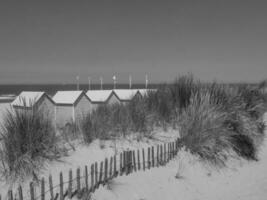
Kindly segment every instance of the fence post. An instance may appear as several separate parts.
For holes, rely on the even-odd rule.
[[[148,147],[148,156],[147,160],[148,164],[148,169],[150,169],[150,164],[151,166],[150,159],[150,147]]]
[[[167,162],[169,162],[170,158],[170,154],[171,156],[170,151],[171,153],[170,148],[170,143],[168,143],[167,150],[168,154],[167,152]]]
[[[93,193],[94,189],[94,174],[95,176],[94,169],[94,164],[91,164],[91,190]]]
[[[143,161],[143,169],[145,172],[145,155],[144,148],[142,149]]]
[[[23,200],[23,194],[21,184],[18,188],[19,198],[19,200]],[[1,197],[0,199],[1,200]]]
[[[61,171],[60,173],[60,200],[64,200],[63,187],[63,175]]]
[[[107,182],[108,174],[108,158],[105,158],[105,163],[104,176],[104,182],[106,183]]]
[[[175,154],[175,142],[173,142],[172,145],[172,158],[174,158]]]
[[[34,200],[35,199],[34,188],[33,182],[30,182],[30,196],[31,200]]]
[[[101,161],[100,166],[100,173],[99,178],[99,182],[98,187],[99,185],[100,184],[102,183],[103,169],[103,161]]]
[[[136,170],[136,161],[135,154],[135,150],[132,151],[133,157],[133,164],[134,170],[136,173],[137,168]]]
[[[50,174],[49,176],[49,185],[50,195],[50,199],[54,199],[53,186],[52,176]]]
[[[137,156],[138,164],[138,171],[139,171],[141,167],[140,162],[140,152],[138,148],[137,152]]]
[[[72,171],[70,168],[69,173],[69,178],[68,191],[68,198],[71,199],[72,193]]]
[[[132,161],[132,152],[130,149],[128,152],[128,161],[129,159],[128,165],[129,169],[128,167],[129,171],[128,169],[128,174],[132,173],[133,166]]]
[[[127,157],[126,153],[128,152],[124,151],[123,152],[123,174],[125,172],[127,164],[126,166],[126,157],[127,159],[126,155]]]
[[[13,195],[12,190],[9,190],[8,193],[8,200],[13,200]]]
[[[112,179],[113,173],[112,175],[113,171],[112,169],[113,165],[113,157],[110,157],[110,168],[109,175],[109,179]]]
[[[86,164],[85,169],[85,186],[87,192],[89,190],[88,181],[88,168]]]
[[[156,159],[157,163],[157,167],[159,167],[159,145],[157,145],[157,154],[156,158],[158,159]]]
[[[118,174],[117,169],[117,159],[115,158],[117,158],[115,154],[114,157],[114,171],[113,176],[116,177],[117,177]]]
[[[152,164],[153,169],[155,165],[154,158],[154,146],[151,147],[151,151],[152,163]]]
[[[98,187],[98,164],[99,163],[95,162],[95,184],[94,191],[95,189],[96,188]]]
[[[42,178],[41,183],[41,200],[45,200],[45,180],[46,179]]]
[[[120,176],[122,176],[123,171],[122,173],[123,169],[122,170],[123,167],[122,163],[123,161],[123,155],[124,154],[120,153]]]
[[[164,164],[163,163],[163,147],[161,143],[160,148],[160,165]]]
[[[125,161],[126,159],[125,166],[125,172],[127,176],[129,172],[129,150],[127,150],[125,154],[125,158],[126,156]]]
[[[164,166],[166,163],[166,144],[164,144]]]
[[[81,189],[80,180],[80,168],[77,168],[77,173],[76,171],[77,179],[77,192],[79,193]]]

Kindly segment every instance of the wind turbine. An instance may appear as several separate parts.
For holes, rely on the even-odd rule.
[[[113,79],[114,85],[114,89],[116,89],[116,76],[114,74]]]
[[[129,76],[129,89],[133,88],[132,87],[132,78],[130,74]]]
[[[145,78],[146,76],[145,85],[146,90],[148,86],[148,75],[146,73]]]
[[[79,90],[79,77],[80,79],[79,75],[76,76],[77,84],[77,90]]]
[[[103,90],[103,79],[101,75],[100,80],[100,89]]]
[[[88,78],[88,90],[91,90],[91,79],[89,75]]]

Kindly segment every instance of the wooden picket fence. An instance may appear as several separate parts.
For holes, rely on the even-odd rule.
[[[81,199],[86,194],[91,194],[101,185],[105,185],[112,179],[118,176],[127,175],[143,170],[149,170],[155,167],[163,166],[175,157],[179,149],[179,138],[173,142],[163,144],[149,147],[146,149],[142,148],[141,150],[129,150],[121,152],[119,155],[115,155],[100,162],[101,163],[96,162],[92,164],[88,170],[88,166],[84,166],[83,176],[81,176],[81,169],[77,167],[76,174],[71,170],[69,171],[68,180],[64,182],[62,171],[59,175],[59,185],[53,186],[53,177],[50,175],[47,180],[43,177],[37,187],[32,181],[29,185],[29,191],[24,192],[20,185],[16,191],[9,190],[7,196],[7,200],[21,200],[25,199],[34,200],[57,200],[71,199],[75,196]],[[37,191],[36,186],[39,190],[39,194]],[[0,199],[1,200],[1,194]]]

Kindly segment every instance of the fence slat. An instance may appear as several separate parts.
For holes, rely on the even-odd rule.
[[[128,175],[129,165],[129,153],[128,149],[125,153],[125,174]]]
[[[116,177],[117,177],[118,174],[117,169],[117,159],[115,158],[117,158],[115,154],[114,157],[114,171],[113,176]]]
[[[128,151],[128,173],[129,175],[132,171],[132,151]]]
[[[112,170],[113,166],[113,157],[110,157],[110,165],[109,178],[111,179],[113,175],[113,168]]]
[[[144,149],[142,149],[143,161],[143,169],[145,172],[145,154]]]
[[[18,188],[19,200],[23,200],[23,194],[21,184]],[[1,200],[1,197],[0,199]]]
[[[164,162],[163,160],[165,166],[166,162],[166,144],[164,144]]]
[[[95,185],[94,189],[98,187],[98,164],[99,163],[95,162]]]
[[[88,179],[88,168],[86,164],[85,169],[85,188],[87,192],[89,190]]]
[[[161,143],[160,148],[160,165],[164,164],[163,163],[163,147]]]
[[[68,198],[71,199],[72,193],[72,180],[73,182],[72,175],[72,171],[70,168],[69,173],[69,177],[68,190]]]
[[[35,199],[34,188],[33,182],[30,182],[30,199],[33,200]]]
[[[104,175],[104,181],[106,184],[108,177],[108,158],[105,158],[105,162]]]
[[[94,169],[94,164],[91,164],[91,190],[93,193],[94,189],[94,185],[95,187],[94,182],[94,174],[95,176]]]
[[[140,160],[140,152],[138,148],[137,153],[137,157],[138,167],[138,171],[139,171],[141,167]]]
[[[54,199],[53,184],[52,177],[53,176],[49,175],[49,183],[50,197],[52,199]]]
[[[123,155],[124,154],[120,153],[120,176],[122,176],[123,171],[122,173],[123,168],[122,170],[123,167],[123,163],[122,165],[123,159]]]
[[[157,151],[156,162],[156,166],[159,167],[159,145],[157,145]]]
[[[154,146],[151,147],[151,151],[152,163],[152,164],[153,169],[155,165],[154,158]]]
[[[9,190],[8,193],[8,200],[13,200],[13,194],[12,190]]]
[[[63,191],[64,193],[63,188],[63,175],[61,171],[60,174],[60,200],[64,200],[64,196]]]
[[[167,150],[167,162],[169,162],[170,158],[170,143],[168,143]]]
[[[45,200],[45,180],[46,179],[42,178],[41,183],[41,200]]]
[[[80,176],[80,168],[77,168],[76,174],[77,178],[76,176],[77,180],[77,192],[80,193],[81,189]]]
[[[99,182],[98,187],[100,183],[101,184],[103,180],[102,181],[103,173],[103,161],[101,161],[100,166],[100,171],[99,178]]]
[[[133,150],[132,152],[133,158],[133,166],[135,173],[137,170],[136,165],[136,161],[135,152],[137,151]]]
[[[147,160],[148,164],[148,169],[150,169],[150,164],[151,166],[150,159],[150,147],[148,147],[148,156]]]

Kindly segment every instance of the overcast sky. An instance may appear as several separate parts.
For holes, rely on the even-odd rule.
[[[144,81],[146,72],[152,82],[172,81],[177,75],[191,72],[201,80],[238,81],[246,81],[253,82],[267,78],[267,5],[266,1],[204,0],[165,1],[127,0],[118,1],[114,0],[100,1],[79,0],[65,1],[13,1],[0,2],[0,83],[70,83],[75,81],[75,77],[79,74],[82,82],[86,82],[89,75],[94,83],[99,82],[99,76],[104,76],[104,82],[112,82],[112,75],[116,73],[119,83],[127,82],[130,73],[135,83]]]

